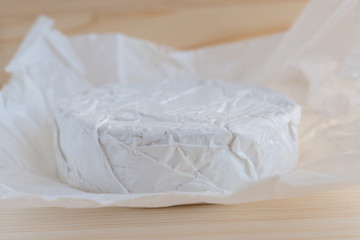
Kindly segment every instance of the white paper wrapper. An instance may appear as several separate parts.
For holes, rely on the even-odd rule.
[[[360,14],[357,0],[311,1],[291,30],[287,33],[246,41],[188,51],[180,51],[118,34],[96,34],[67,37],[52,28],[53,20],[41,16],[28,35],[14,58],[7,67],[7,71],[12,74],[12,80],[0,91],[0,193],[1,207],[23,207],[56,206],[73,208],[111,206],[156,207],[195,203],[219,203],[228,204],[279,198],[286,198],[353,185],[360,183],[360,72]],[[268,87],[289,96],[302,106],[303,112],[302,122],[299,130],[300,140],[300,160],[298,166],[288,174],[251,183],[237,192],[221,193],[190,193],[178,192],[143,194],[93,194],[77,190],[58,180],[54,160],[52,121],[53,111],[60,99],[109,83],[157,80],[166,78],[195,80],[212,78],[241,82]]]

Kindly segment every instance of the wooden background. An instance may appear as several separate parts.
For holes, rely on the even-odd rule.
[[[296,199],[278,200],[225,206],[221,205],[205,205],[183,206],[155,209],[108,208],[94,209],[73,209],[53,208],[1,210],[0,219],[0,239],[247,239],[360,239],[360,186],[343,190],[317,194]],[[71,0],[0,0],[0,86],[10,77],[2,70],[15,52],[25,34],[39,14],[46,14],[56,19],[56,27],[67,34],[77,34],[95,32],[120,32],[185,49],[248,38],[285,30],[290,26],[307,2],[303,0],[118,0],[89,1]]]

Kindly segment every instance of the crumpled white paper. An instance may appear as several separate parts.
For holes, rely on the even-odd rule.
[[[289,32],[262,38],[187,51],[178,51],[171,48],[118,34],[95,34],[67,37],[52,28],[53,20],[41,16],[28,35],[14,58],[7,67],[7,71],[12,74],[12,80],[0,91],[0,207],[24,207],[57,206],[73,208],[111,206],[156,207],[195,203],[219,203],[228,204],[279,198],[295,197],[315,192],[360,184],[360,64],[360,7],[356,0],[337,0],[329,1],[313,0],[306,8]],[[165,78],[195,80],[211,78],[241,82],[268,87],[289,96],[302,106],[303,116],[299,131],[300,139],[300,160],[297,168],[288,174],[252,183],[238,192],[222,194],[213,192],[195,193],[176,192],[145,194],[93,194],[77,190],[58,180],[54,159],[52,123],[53,111],[60,99],[109,83],[156,80]]]

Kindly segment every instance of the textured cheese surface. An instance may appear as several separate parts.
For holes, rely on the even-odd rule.
[[[55,115],[55,144],[59,177],[76,188],[95,193],[151,193],[177,191],[194,192],[217,191],[233,191],[246,186],[252,182],[286,173],[296,166],[298,158],[297,126],[300,120],[301,108],[286,97],[266,89],[219,81],[153,81],[132,85],[111,85],[88,92],[71,99],[63,100]]]

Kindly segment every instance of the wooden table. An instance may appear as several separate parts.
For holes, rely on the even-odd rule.
[[[0,239],[218,239],[360,239],[360,186],[343,190],[316,194],[296,199],[278,200],[225,206],[221,205],[205,205],[183,206],[155,209],[108,208],[94,209],[72,209],[54,208],[2,210],[0,216]],[[120,32],[185,49],[247,38],[285,30],[289,27],[306,3],[305,0],[183,0],[122,0],[118,1],[110,0],[96,1],[64,0],[60,1],[50,0],[0,0],[0,84],[5,82],[9,76],[2,70],[11,57],[38,14],[44,13],[56,19],[56,27],[67,34],[73,34],[95,32]]]

